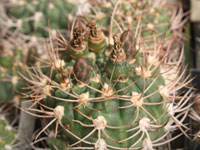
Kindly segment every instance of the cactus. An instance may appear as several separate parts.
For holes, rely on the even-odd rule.
[[[11,55],[3,56],[2,54],[1,58],[0,67],[1,70],[0,71],[1,72],[0,85],[1,90],[0,95],[0,102],[7,102],[13,100],[15,95],[16,95],[16,91],[15,90],[17,86],[18,80],[20,79],[17,75],[16,68],[15,68],[13,63],[16,61],[14,59],[18,56],[9,56]]]
[[[118,27],[120,26],[121,30],[128,28],[135,31],[138,27],[139,24],[140,26],[139,32],[141,32],[141,35],[144,39],[149,40],[153,37],[150,36],[163,37],[167,37],[171,34],[170,27],[170,14],[171,16],[169,9],[166,4],[165,7],[161,7],[163,6],[157,2],[150,0],[152,1],[144,0],[135,0],[133,1],[115,1],[116,3],[109,2],[103,1],[105,2],[95,2],[98,3],[93,5],[95,12],[94,10],[92,16],[97,14],[98,19],[97,23],[107,28],[104,29],[108,29],[111,20],[114,19],[113,26],[111,32],[115,32],[114,33],[118,31]],[[115,11],[114,11],[109,7],[114,7]]]
[[[22,71],[25,63],[28,66],[30,66],[34,64],[36,59],[32,58],[38,56],[36,50],[33,49],[27,52],[27,54],[25,53],[21,49],[13,50],[9,50],[5,48],[7,48],[5,45],[6,43],[2,41],[1,43],[2,45],[2,49],[0,57],[0,99],[0,103],[5,103],[11,101],[16,102],[14,103],[19,103],[20,97],[19,99],[20,95],[21,94],[17,93],[21,91],[21,88],[25,86],[23,82],[18,74],[18,71]]]
[[[172,47],[178,44],[182,46],[183,45],[182,41],[184,38],[183,31],[183,27],[188,18],[188,12],[184,14],[182,8],[177,5],[171,5],[168,0],[130,0],[124,1],[116,0],[114,1],[98,1],[92,2],[92,10],[90,15],[85,15],[85,20],[92,20],[95,18],[98,25],[102,27],[105,32],[107,38],[106,39],[110,44],[114,44],[114,41],[112,39],[112,35],[118,32],[122,33],[124,30],[129,29],[135,31],[134,38],[141,38],[143,42],[149,50],[154,48],[154,42],[159,43],[163,43],[163,47],[164,52],[159,53],[166,53]],[[168,53],[169,57],[177,59],[178,57],[176,53]],[[137,47],[140,45],[136,41],[135,46]],[[176,44],[172,43],[176,40]]]
[[[8,125],[8,122],[4,119],[6,118],[1,117],[0,120],[0,149],[4,150],[8,150],[13,148],[12,144],[13,145],[14,145],[16,141],[15,132],[15,131],[12,127]]]
[[[76,8],[74,4],[70,3],[65,0],[56,0],[52,1],[46,0],[30,0],[32,1],[26,0],[20,0],[15,4],[9,8],[9,12],[17,21],[18,29],[21,33],[38,37],[48,37],[48,22],[52,30],[53,29],[66,29],[68,24],[68,18],[69,16],[75,9]]]
[[[34,102],[32,106],[23,110],[28,113],[43,118],[53,118],[36,136],[36,140],[48,128],[55,133],[53,136],[49,135],[48,143],[51,149],[142,149],[151,150],[157,147],[169,143],[183,134],[187,136],[188,129],[184,123],[185,118],[191,105],[186,106],[192,94],[190,87],[186,94],[179,93],[179,90],[187,86],[190,80],[182,80],[183,76],[180,60],[182,59],[182,55],[173,63],[168,56],[170,51],[174,51],[182,41],[181,32],[181,28],[186,20],[182,21],[181,11],[174,10],[175,15],[170,13],[170,8],[161,7],[153,1],[149,0],[135,0],[131,1],[116,1],[115,5],[112,1],[99,3],[92,1],[94,10],[82,18],[85,21],[79,20],[80,25],[75,25],[71,40],[62,38],[57,42],[66,43],[62,48],[67,50],[60,55],[59,50],[62,45],[55,46],[50,36],[50,46],[48,47],[49,56],[48,60],[42,58],[37,60],[42,60],[38,66],[26,69],[26,73],[18,73],[26,83],[27,92],[24,93],[25,98],[29,98]],[[30,39],[23,36],[27,44],[31,41],[34,46],[37,37],[48,37],[48,20],[51,29],[57,29],[70,28],[66,25],[71,23],[67,20],[67,15],[76,7],[64,0],[56,0],[52,1],[44,0],[19,0],[19,5],[14,7],[10,7],[8,11],[11,16],[15,17],[16,26],[11,23],[12,30],[16,29],[21,33],[32,36]],[[1,78],[15,74],[15,70],[9,69],[5,71],[5,67],[9,68],[13,66],[15,56],[10,57],[5,57],[1,56],[0,62],[1,66]],[[0,98],[0,100],[12,99],[13,85],[11,84],[8,89],[9,93],[5,92],[0,93],[0,97],[6,94],[6,98]],[[168,138],[176,129],[180,129],[182,133],[170,139]],[[33,106],[37,104],[41,106],[37,110]],[[6,89],[3,82],[0,88]],[[31,58],[30,64],[34,63]],[[67,33],[66,37],[70,37]],[[48,68],[44,68],[47,64]]]
[[[96,34],[102,32],[101,28],[93,22],[89,22],[87,25],[89,32],[78,32],[79,26],[75,27],[73,35],[65,54],[62,54],[60,58],[56,47],[50,47],[48,51],[50,57],[48,63],[50,69],[44,70],[42,67],[36,66],[33,72],[27,70],[28,76],[21,74],[21,76],[27,83],[29,91],[26,95],[31,97],[36,103],[40,105],[40,109],[31,108],[24,110],[28,113],[33,114],[34,112],[41,113],[38,117],[42,117],[54,118],[37,134],[36,139],[49,127],[54,130],[54,138],[51,136],[48,142],[52,148],[56,147],[60,149],[137,149],[152,150],[157,147],[169,143],[184,133],[187,137],[187,128],[183,122],[191,105],[186,105],[192,95],[190,88],[184,95],[179,94],[179,90],[187,86],[190,80],[182,80],[184,73],[180,67],[180,61],[174,67],[165,62],[166,57],[160,57],[159,54],[163,49],[163,43],[151,43],[156,48],[151,52],[145,45],[145,40],[135,37],[135,33],[130,29],[123,32],[120,36],[116,34],[113,37],[114,45],[107,45],[105,39],[107,38],[106,33],[102,34]],[[169,80],[165,77],[169,71],[174,69],[176,70],[176,74]],[[182,133],[170,139],[167,138],[177,129],[181,129]],[[100,35],[101,40],[97,40],[90,37],[96,35]],[[62,55],[70,55],[70,59]],[[142,33],[137,33],[140,38]],[[137,47],[135,43],[140,43]],[[163,72],[163,68],[168,70]],[[90,41],[93,39],[98,42]],[[94,35],[93,31],[97,31]],[[75,52],[79,50],[78,54]]]

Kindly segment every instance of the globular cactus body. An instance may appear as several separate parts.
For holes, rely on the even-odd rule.
[[[188,101],[189,92],[184,96],[179,95],[177,96],[171,95],[179,92],[176,92],[187,84],[186,79],[181,83],[182,72],[179,78],[178,76],[179,71],[169,83],[164,76],[166,72],[161,71],[164,64],[165,66],[165,57],[160,57],[158,54],[166,48],[161,40],[160,36],[157,37],[157,31],[160,27],[152,29],[151,24],[147,28],[139,24],[135,24],[128,30],[123,30],[121,37],[114,35],[111,44],[107,39],[112,38],[96,26],[95,22],[90,22],[85,26],[89,28],[89,35],[77,26],[73,31],[73,38],[68,41],[69,45],[66,49],[66,54],[72,58],[62,60],[56,55],[54,50],[49,50],[51,54],[49,71],[50,75],[46,74],[43,69],[37,66],[34,70],[35,74],[28,71],[30,78],[21,75],[27,81],[29,92],[29,96],[35,100],[35,102],[39,104],[42,111],[37,111],[54,118],[37,136],[36,139],[50,124],[54,128],[56,140],[50,139],[50,144],[59,148],[63,146],[67,149],[94,149],[98,150],[115,149],[136,149],[153,150],[154,148],[172,141],[167,139],[171,132],[179,126],[181,130],[185,127],[183,123],[184,118],[177,122],[177,118],[184,115],[185,105]],[[156,39],[152,40],[145,39],[146,35],[153,35],[155,30],[156,35]],[[145,16],[135,17],[136,20],[141,21],[140,17],[152,19],[152,17],[145,13]],[[147,1],[142,1],[141,5],[137,4],[137,9],[146,6]],[[110,29],[115,32],[119,29],[116,26]],[[153,15],[157,16],[159,21],[159,16],[152,10]],[[176,118],[176,112],[182,114]],[[64,60],[63,65],[56,65]],[[117,19],[124,20],[117,15]],[[103,24],[105,29],[109,26]],[[128,28],[126,23],[124,28]],[[176,101],[177,97],[181,101]],[[159,42],[155,42],[157,38]],[[187,134],[183,131],[186,136]]]
[[[131,59],[136,59],[135,61],[131,60],[132,64],[128,59],[130,55],[125,53],[125,49],[127,49],[127,45],[123,45],[118,36],[114,36],[115,43],[109,56],[105,56],[106,49],[96,53],[96,56],[103,54],[102,61],[98,61],[98,56],[93,63],[89,63],[88,58],[75,58],[76,61],[73,67],[73,72],[68,71],[69,66],[64,66],[64,71],[70,73],[66,76],[65,77],[65,82],[60,81],[62,88],[58,86],[54,87],[52,82],[47,83],[44,87],[46,95],[44,98],[44,103],[49,107],[58,108],[62,108],[62,113],[56,113],[55,115],[59,123],[64,128],[58,133],[62,135],[62,141],[69,141],[65,144],[70,146],[71,148],[80,144],[80,142],[82,147],[94,146],[99,150],[103,145],[106,148],[114,149],[139,148],[143,147],[146,140],[153,141],[161,138],[165,131],[163,127],[169,120],[169,116],[166,112],[168,103],[160,92],[160,88],[165,86],[164,78],[160,74],[159,65],[154,64],[150,64],[146,53],[142,53],[135,49],[128,50],[135,55]],[[129,29],[127,36],[134,35]],[[63,114],[59,118],[57,114]],[[122,38],[126,38],[124,33]],[[46,79],[50,77],[44,75]],[[102,64],[96,63],[97,62],[102,62]],[[59,85],[59,81],[55,84]],[[88,51],[88,53],[94,53],[89,51]]]
[[[125,53],[123,47],[116,47],[120,43],[115,43],[113,51],[119,50],[115,48],[120,48],[120,53],[115,53],[115,60],[112,52],[105,68],[111,67],[109,71],[99,67],[98,72],[94,74],[89,83],[85,84],[83,82],[81,86],[76,89],[74,84],[68,92],[77,91],[78,96],[79,97],[74,98],[70,96],[59,98],[72,99],[77,100],[77,102],[69,103],[63,102],[56,104],[64,107],[66,116],[63,116],[62,123],[68,126],[70,131],[71,131],[81,139],[84,139],[90,143],[94,143],[100,147],[103,147],[102,142],[108,147],[115,149],[116,148],[136,148],[142,147],[146,138],[150,138],[152,141],[161,137],[164,133],[164,129],[160,127],[168,122],[169,116],[165,114],[166,108],[166,103],[164,99],[158,91],[160,86],[165,86],[164,78],[161,76],[156,76],[142,77],[143,72],[141,70],[140,74],[133,70],[136,68],[128,64],[126,57],[129,57]],[[77,138],[73,138],[69,135],[65,139],[71,141],[70,144],[78,142]],[[88,145],[87,143],[81,142],[83,147]],[[135,66],[140,66],[139,62],[135,62]],[[70,133],[64,132],[63,136]],[[122,58],[123,63],[118,62]],[[151,128],[155,125],[155,129]],[[86,66],[84,70],[87,70]],[[82,92],[78,92],[79,89]],[[156,73],[159,74],[158,70]]]

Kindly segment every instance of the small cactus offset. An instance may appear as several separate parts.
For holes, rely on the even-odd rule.
[[[187,136],[187,128],[184,123],[185,118],[188,113],[190,105],[186,105],[192,95],[190,88],[184,95],[180,90],[184,87],[189,87],[187,78],[183,81],[184,72],[181,68],[180,60],[175,66],[167,63],[166,56],[160,57],[159,53],[163,50],[163,43],[159,43],[153,42],[154,49],[150,50],[146,47],[145,42],[141,37],[141,31],[136,38],[133,30],[124,30],[122,34],[115,34],[113,37],[114,44],[110,44],[106,42],[107,35],[106,32],[102,32],[102,28],[92,21],[89,21],[83,28],[78,25],[74,28],[71,41],[63,40],[69,45],[66,47],[66,53],[59,55],[57,47],[52,44],[48,50],[50,57],[48,61],[41,61],[41,65],[34,68],[33,71],[27,70],[28,75],[19,74],[26,81],[28,92],[24,94],[31,97],[35,104],[40,104],[40,109],[35,109],[31,107],[23,111],[33,114],[34,111],[41,114],[34,114],[39,117],[46,118],[52,118],[48,124],[37,134],[36,139],[49,127],[54,132],[54,136],[49,136],[49,143],[52,148],[65,149],[94,149],[98,150],[115,149],[137,149],[152,150],[155,148],[169,143],[183,134]],[[171,134],[177,129],[181,129],[182,133],[170,139]],[[168,80],[167,78],[168,72],[174,69],[178,71]],[[43,69],[42,64],[45,62],[50,67]],[[139,43],[137,47],[135,43]],[[67,58],[65,55],[71,56]]]

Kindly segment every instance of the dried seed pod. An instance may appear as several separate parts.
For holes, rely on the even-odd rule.
[[[105,40],[104,33],[98,28],[97,27],[95,22],[94,21],[90,21],[87,25],[88,28],[89,26],[90,32],[88,42],[88,46],[90,50],[96,53],[98,53],[102,51],[103,50],[104,50],[106,42]]]

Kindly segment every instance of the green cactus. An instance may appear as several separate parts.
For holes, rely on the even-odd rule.
[[[167,4],[164,6],[157,4],[156,4],[154,0],[127,0],[127,1],[101,2],[96,2],[97,4],[92,6],[94,11],[91,12],[91,18],[87,16],[85,16],[86,20],[90,19],[97,18],[97,24],[101,26],[105,31],[106,29],[106,33],[110,34],[110,32],[115,33],[121,31],[121,32],[126,29],[128,28],[133,31],[137,33],[141,32],[140,36],[145,40],[145,44],[149,46],[152,46],[153,41],[155,37],[157,41],[158,41],[162,42],[164,39],[171,38],[172,32],[170,28],[171,17],[173,10],[173,8],[171,11]],[[111,24],[112,21],[112,28],[110,28]],[[119,29],[120,26],[120,31]]]
[[[31,49],[27,54],[23,54],[22,50],[20,49],[12,51],[7,52],[6,53],[5,48],[2,49],[2,54],[0,57],[0,90],[0,103],[5,103],[9,101],[14,101],[18,103],[20,99],[19,100],[20,95],[18,92],[22,91],[21,88],[25,86],[24,82],[21,79],[18,73],[18,71],[23,72],[23,67],[25,67],[24,63],[25,64],[28,66],[30,66],[34,64],[35,63],[35,59],[32,57],[37,57],[38,55],[35,49]]]
[[[12,145],[15,143],[16,139],[15,134],[15,130],[11,127],[7,124],[9,123],[5,120],[6,119],[1,117],[0,120],[0,148],[1,150],[5,150],[12,149]]]
[[[170,26],[170,13],[169,8],[161,8],[157,6],[152,2],[148,0],[135,0],[131,1],[118,1],[115,5],[110,2],[110,6],[114,5],[114,11],[103,4],[93,8],[99,10],[95,13],[104,13],[96,16],[92,14],[85,17],[85,26],[81,21],[81,26],[77,23],[74,27],[72,40],[64,39],[63,43],[67,43],[68,47],[64,46],[65,52],[59,55],[58,46],[55,46],[53,50],[48,50],[50,59],[41,61],[41,67],[37,66],[32,70],[27,69],[27,75],[19,74],[27,83],[28,94],[24,93],[25,97],[29,96],[36,104],[40,105],[40,109],[36,109],[30,108],[23,111],[28,111],[40,113],[39,117],[50,118],[54,118],[37,134],[36,139],[49,127],[54,133],[54,137],[50,136],[47,142],[52,149],[98,149],[102,150],[107,149],[137,149],[152,150],[157,147],[169,143],[178,137],[183,134],[187,136],[187,128],[183,122],[191,105],[185,106],[189,101],[192,89],[190,89],[184,94],[178,91],[184,87],[188,87],[189,80],[181,80],[185,72],[181,70],[180,61],[170,63],[167,57],[169,53],[166,49],[172,50],[176,48],[173,44],[179,44],[172,34],[174,34]],[[174,138],[168,139],[177,128],[181,130],[182,134],[175,136]],[[49,64],[49,68],[43,68],[42,62]],[[175,74],[171,74],[170,70],[175,70]],[[179,60],[183,59],[181,54]],[[161,55],[164,51],[167,54]],[[120,30],[121,35],[117,34]],[[59,41],[63,40],[63,36]]]
[[[74,4],[70,3],[65,0],[52,0],[54,1],[48,0],[20,0],[16,2],[18,3],[10,7],[9,10],[10,15],[11,15],[17,19],[18,27],[18,29],[21,33],[38,37],[48,37],[48,25],[49,25],[51,29],[67,29],[69,23],[68,22],[68,15],[72,14],[76,7]]]
[[[16,94],[15,88],[16,89],[19,78],[16,74],[18,74],[17,73],[14,66],[14,62],[16,61],[13,59],[17,57],[13,56],[3,56],[2,54],[1,58],[0,67],[1,70],[0,71],[1,72],[0,85],[1,92],[0,93],[0,102],[6,102],[14,99],[14,97]]]
[[[134,35],[131,30],[126,30],[119,38],[118,34],[113,37],[114,45],[102,46],[101,42],[95,46],[89,44],[87,52],[83,51],[76,58],[76,55],[71,55],[71,59],[66,59],[64,65],[56,65],[62,61],[58,58],[50,64],[50,74],[42,69],[37,67],[34,74],[28,71],[30,79],[22,75],[29,85],[27,88],[31,90],[28,95],[32,98],[35,98],[36,103],[40,104],[42,111],[38,111],[54,118],[37,136],[36,138],[48,127],[55,128],[55,135],[56,139],[50,138],[48,142],[52,147],[72,149],[141,149],[151,149],[169,142],[173,139],[163,142],[171,132],[172,128],[184,128],[183,120],[177,121],[173,121],[178,119],[174,112],[184,112],[184,104],[188,101],[187,94],[184,96],[176,95],[182,100],[176,103],[171,94],[185,85],[186,81],[182,82],[179,86],[180,78],[175,77],[174,79],[177,85],[171,85],[174,81],[168,84],[164,76],[165,72],[161,71],[161,66],[164,61],[159,59],[156,54],[136,48],[135,43],[142,39],[135,39]],[[74,30],[74,37],[71,41],[73,42],[80,34],[76,35],[76,30]],[[72,49],[69,45],[66,54],[71,54]],[[84,38],[82,42],[89,43],[90,39]],[[55,56],[54,51],[51,51],[51,56]],[[98,50],[101,46],[101,51]],[[110,51],[109,47],[113,48]],[[173,123],[177,124],[174,127]],[[106,54],[111,51],[109,55]],[[96,57],[89,57],[93,55]]]

